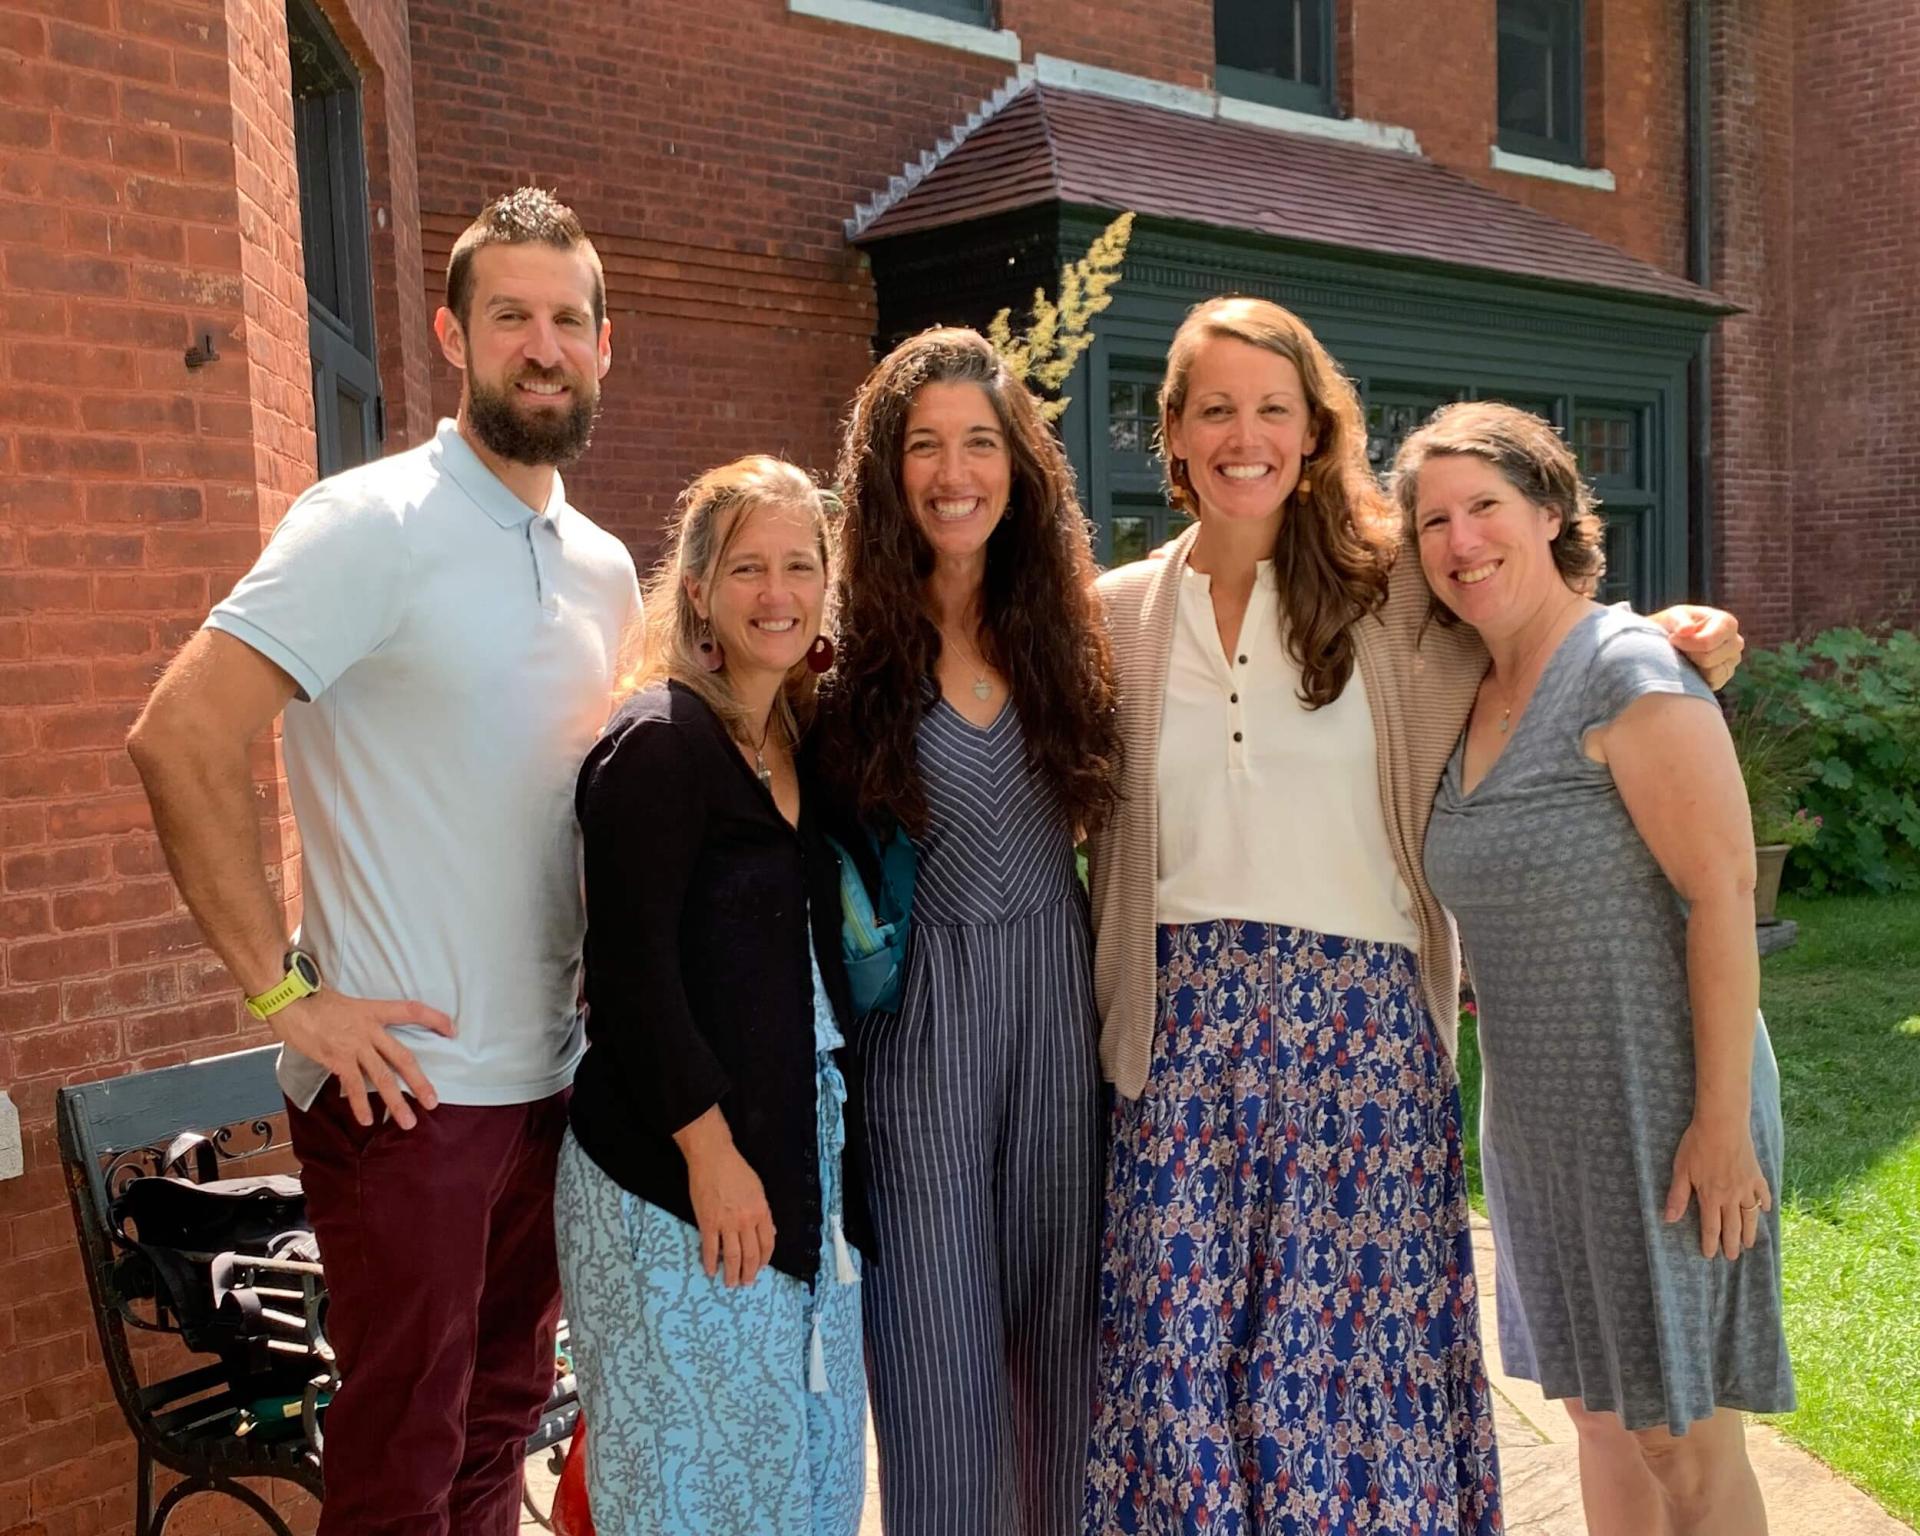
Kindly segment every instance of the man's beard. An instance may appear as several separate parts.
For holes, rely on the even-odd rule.
[[[467,374],[468,420],[476,435],[487,448],[507,461],[528,465],[568,465],[588,448],[601,403],[597,387],[576,383],[557,370],[549,372],[524,371],[518,379],[567,382],[573,389],[573,403],[563,414],[548,410],[525,411],[516,404],[515,388],[518,378],[497,391],[482,384],[469,368]]]

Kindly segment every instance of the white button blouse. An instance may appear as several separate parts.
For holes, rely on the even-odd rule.
[[[1212,609],[1210,577],[1189,567],[1182,572],[1157,763],[1159,836],[1156,917],[1160,923],[1192,923],[1234,918],[1419,948],[1409,893],[1398,875],[1387,841],[1371,712],[1357,667],[1336,702],[1312,711],[1299,701],[1301,673],[1282,643],[1273,562],[1262,561],[1233,655],[1223,652]]]

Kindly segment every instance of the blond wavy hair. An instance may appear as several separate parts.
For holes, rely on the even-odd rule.
[[[733,733],[745,739],[748,723],[724,667],[709,672],[700,646],[711,632],[692,604],[690,585],[697,581],[708,588],[733,542],[755,511],[793,507],[807,512],[815,532],[826,591],[830,593],[834,559],[834,539],[829,497],[804,469],[776,456],[749,455],[702,473],[681,493],[663,557],[652,573],[644,597],[644,618],[637,646],[630,636],[627,651],[639,650],[638,663],[622,674],[617,697],[670,680],[698,695]],[[775,707],[787,741],[797,742],[813,718],[819,679],[802,658],[788,673]],[[821,634],[829,634],[829,615],[823,612]]]

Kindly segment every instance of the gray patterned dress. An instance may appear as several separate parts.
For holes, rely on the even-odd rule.
[[[1648,692],[1712,699],[1708,689],[1651,624],[1611,608],[1584,616],[1557,649],[1507,746],[1471,794],[1462,791],[1462,751],[1456,750],[1437,798],[1424,856],[1431,887],[1458,920],[1478,999],[1485,1075],[1481,1139],[1488,1208],[1496,1232],[1500,1346],[1506,1371],[1538,1382],[1546,1395],[1620,1413],[1630,1430],[1663,1424],[1676,1434],[1721,1406],[1767,1412],[1793,1408],[1794,1393],[1782,1328],[1779,1214],[1762,1213],[1756,1246],[1734,1262],[1701,1259],[1697,1207],[1672,1226],[1661,1219],[1675,1149],[1692,1116],[1694,1058],[1687,978],[1685,908],[1635,830],[1607,769],[1583,756],[1581,738]],[[1777,1198],[1783,1153],[1778,1074],[1763,1021],[1756,1019],[1750,1124],[1760,1164]]]

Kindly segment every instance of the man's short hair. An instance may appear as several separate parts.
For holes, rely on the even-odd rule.
[[[547,191],[533,186],[523,186],[490,202],[455,242],[447,266],[445,304],[464,328],[468,322],[473,287],[472,266],[474,253],[484,246],[538,243],[562,250],[583,250],[592,273],[592,312],[596,329],[605,318],[605,285],[601,261],[575,212]]]

